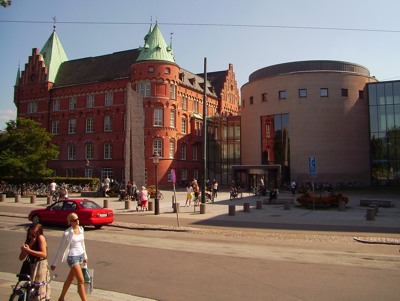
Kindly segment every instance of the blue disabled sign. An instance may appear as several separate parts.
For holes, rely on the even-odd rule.
[[[308,175],[313,178],[317,177],[317,172],[316,157],[314,156],[310,156],[308,159]]]

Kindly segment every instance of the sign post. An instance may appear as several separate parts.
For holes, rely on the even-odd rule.
[[[316,178],[317,176],[317,165],[316,158],[315,156],[311,156],[309,157],[308,158],[308,174],[310,178]],[[315,199],[313,195],[313,210],[315,210]],[[314,182],[312,182],[312,187],[314,193]]]
[[[176,191],[175,187],[176,181],[176,176],[175,169],[172,169],[171,172],[172,181],[173,185],[174,197],[174,204],[177,217],[178,228],[179,227],[180,227],[179,217],[179,213],[178,213],[179,211],[177,207],[176,209],[177,204],[176,199]]]

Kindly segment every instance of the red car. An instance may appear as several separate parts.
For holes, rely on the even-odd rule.
[[[28,219],[34,223],[65,225],[68,225],[67,221],[67,217],[71,212],[75,212],[79,216],[80,225],[85,226],[93,226],[97,229],[101,228],[104,225],[112,224],[114,220],[114,215],[112,210],[103,208],[93,201],[85,199],[67,199],[65,200],[59,201],[43,209],[37,209],[30,212]]]

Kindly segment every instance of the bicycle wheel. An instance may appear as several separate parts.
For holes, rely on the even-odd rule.
[[[24,295],[22,291],[20,290],[16,290],[18,291],[14,291],[11,295],[9,299],[9,301],[24,301],[24,296],[22,295]]]

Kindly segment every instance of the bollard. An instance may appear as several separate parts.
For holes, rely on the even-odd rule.
[[[30,203],[33,204],[34,204],[36,200],[36,196],[30,196]]]
[[[52,196],[47,196],[47,203],[48,205],[51,204],[52,200]]]
[[[179,213],[180,211],[180,203],[174,203],[173,206],[173,212],[175,213]]]
[[[259,200],[257,200],[256,203],[256,209],[263,209],[263,201]]]
[[[243,206],[243,211],[246,212],[250,212],[250,203],[244,203]]]
[[[234,205],[229,205],[229,216],[235,216],[235,210],[236,206]]]
[[[130,202],[131,201],[127,200],[125,202],[125,209],[130,209]]]
[[[19,203],[20,201],[20,195],[18,194],[16,195],[15,196],[15,203]]]
[[[108,200],[106,199],[104,199],[103,202],[103,208],[109,208]]]
[[[4,202],[6,199],[6,194],[0,194],[0,202]]]
[[[342,212],[346,210],[346,203],[342,201],[339,201],[339,206],[338,210]]]
[[[290,200],[285,200],[284,203],[284,210],[290,210],[291,208],[290,204]]]
[[[375,220],[375,208],[367,208],[366,219],[369,220]]]
[[[205,214],[207,211],[207,207],[205,203],[201,203],[200,206],[200,214]]]
[[[173,194],[171,201],[171,205],[172,209],[174,209],[175,199],[174,195]]]
[[[149,201],[148,204],[148,211],[153,211],[154,209],[154,202],[153,201]]]

